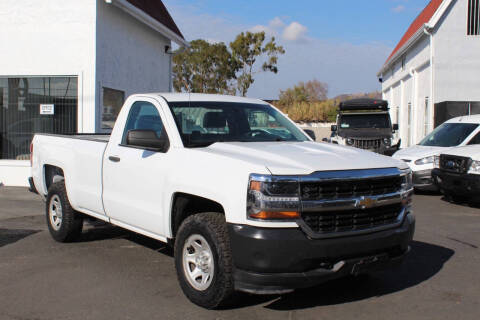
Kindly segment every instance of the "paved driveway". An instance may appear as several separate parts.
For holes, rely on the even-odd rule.
[[[177,283],[171,251],[161,243],[106,225],[88,226],[80,243],[60,244],[51,239],[45,226],[42,202],[22,189],[0,188],[0,319],[247,319],[370,319],[480,319],[480,209],[447,203],[439,196],[415,195],[414,206],[417,218],[417,231],[410,256],[401,268],[379,273],[367,278],[336,280],[314,288],[280,296],[262,296],[240,295],[238,304],[231,309],[216,311],[204,310],[190,303],[184,296]]]

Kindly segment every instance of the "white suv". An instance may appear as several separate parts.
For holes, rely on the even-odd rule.
[[[474,115],[470,116],[464,116],[451,119],[439,126],[429,134],[417,145],[396,152],[393,157],[404,161],[408,163],[413,172],[413,180],[415,189],[420,190],[437,190],[438,188],[433,182],[431,172],[434,167],[434,157],[453,147],[476,144],[480,144],[480,115]]]

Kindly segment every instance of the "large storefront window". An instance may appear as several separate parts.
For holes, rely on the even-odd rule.
[[[123,105],[125,97],[124,91],[117,90],[103,87],[103,99],[102,122],[102,129],[113,129],[114,124],[121,109]]]
[[[64,134],[77,132],[77,77],[26,77],[18,78],[0,77],[0,159],[25,160],[29,159],[29,146],[34,133],[47,133]]]

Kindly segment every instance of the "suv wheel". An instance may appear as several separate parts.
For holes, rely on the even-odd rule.
[[[57,242],[70,242],[75,240],[81,235],[83,224],[83,217],[72,208],[68,200],[64,181],[59,181],[51,185],[49,189],[46,204],[46,221],[51,235]]]
[[[232,261],[227,228],[224,215],[217,213],[201,213],[189,217],[183,221],[177,234],[174,251],[177,276],[181,287],[186,296],[194,303],[198,305],[209,309],[216,308],[226,303],[234,292],[234,288],[232,271]]]

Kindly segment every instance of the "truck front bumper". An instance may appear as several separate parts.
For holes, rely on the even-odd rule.
[[[400,264],[409,250],[409,244],[413,237],[415,226],[415,219],[413,214],[409,213],[400,227],[373,233],[355,236],[325,239],[310,239],[299,229],[275,229],[261,228],[244,225],[228,224],[235,268],[234,277],[236,290],[260,294],[284,293],[297,288],[310,287],[332,279],[343,277],[352,274],[359,274],[390,267]]]
[[[432,171],[432,176],[436,184],[444,193],[467,197],[471,198],[476,197],[480,194],[480,175],[474,174],[462,174],[445,171],[437,168]]]

